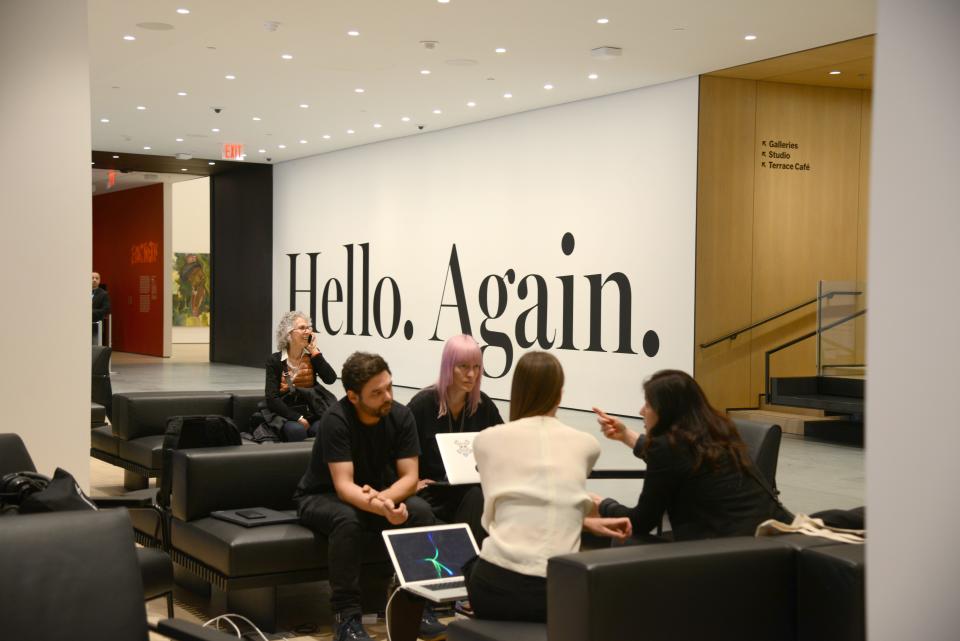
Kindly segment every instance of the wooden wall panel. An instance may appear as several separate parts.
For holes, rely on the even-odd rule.
[[[699,343],[766,317],[816,295],[818,280],[865,280],[865,264],[870,102],[868,92],[705,76],[701,79],[698,175],[697,264],[695,375],[718,408],[754,405],[763,389],[764,352],[815,328],[816,314],[812,305],[725,344],[701,350]],[[779,376],[815,374],[815,340],[811,339],[773,356],[772,373]],[[770,147],[772,140],[795,144],[797,148]],[[770,151],[790,153],[790,158],[771,158]],[[769,162],[779,162],[794,168],[771,168]],[[795,168],[807,162],[809,170]]]
[[[816,295],[818,280],[852,280],[856,279],[859,202],[860,127],[861,91],[761,82],[758,87],[756,149],[759,168],[755,181],[753,295],[753,318],[760,319]],[[763,391],[763,352],[814,328],[795,315],[771,323],[754,335],[751,394]],[[815,340],[811,339],[774,355],[773,373],[785,376],[816,374]],[[771,147],[775,140],[798,145],[797,149]],[[769,158],[775,153],[789,153],[789,158]],[[806,315],[816,323],[813,305]],[[794,169],[773,169],[776,164]],[[810,170],[796,169],[809,164]]]
[[[868,238],[870,166],[872,110],[872,93],[863,90],[861,104],[860,168],[859,185],[858,243],[857,268],[857,281],[865,285],[862,304],[865,308],[868,304],[866,285],[868,281],[867,267],[868,251]],[[856,363],[866,363],[866,317],[861,317],[855,321],[856,325]]]
[[[703,76],[700,83],[700,107],[698,153],[698,213],[697,220],[695,341],[697,345],[749,324],[751,315],[752,232],[754,180],[753,150],[757,85],[754,81],[725,79]],[[750,336],[748,332],[735,339],[703,350],[695,347],[695,374],[710,398],[721,399],[728,405],[748,405]]]

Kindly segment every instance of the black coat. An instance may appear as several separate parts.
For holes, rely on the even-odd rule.
[[[105,316],[111,312],[111,307],[110,298],[108,292],[100,287],[98,287],[92,290],[92,322],[97,322],[103,320]]]
[[[645,458],[647,466],[642,492],[635,507],[627,507],[612,499],[605,499],[600,506],[601,516],[630,517],[635,536],[642,537],[661,523],[664,512],[668,515],[675,540],[688,540],[734,536],[752,536],[760,523],[770,518],[791,520],[753,476],[745,471],[741,473],[730,459],[721,461],[716,470],[704,462],[697,471],[693,470],[694,458],[687,446],[682,444],[672,447],[664,435],[652,439]]]
[[[287,360],[281,358],[281,352],[275,352],[268,358],[265,366],[266,370],[265,397],[267,407],[275,414],[281,415],[288,420],[297,421],[300,415],[291,409],[283,400],[280,392],[281,380]],[[319,385],[318,378],[328,385],[335,383],[337,379],[337,374],[320,352],[319,353],[310,359],[314,375],[314,387]]]

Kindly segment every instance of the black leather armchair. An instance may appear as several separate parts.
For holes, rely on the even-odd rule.
[[[94,345],[92,349],[91,412],[91,428],[100,427],[106,424],[106,419],[112,419],[112,387],[109,368],[112,351],[110,347]]]
[[[173,618],[173,568],[169,555],[159,549],[143,548],[136,548],[136,554],[142,582],[144,599],[148,601],[162,597],[166,599],[168,617]],[[36,467],[19,434],[0,434],[0,478],[11,472],[37,472]],[[133,507],[140,502],[131,502],[122,497],[91,497],[95,504],[101,508]]]
[[[109,639],[113,641],[147,641],[149,629],[177,640],[224,641],[233,637],[181,620],[161,620],[156,626],[148,625],[141,595],[142,588],[129,521],[121,510],[107,510],[26,515],[5,519],[0,532],[0,604],[3,614],[0,632],[1,638],[40,641],[58,641],[62,639]]]
[[[767,481],[772,489],[776,490],[776,473],[778,465],[780,445],[782,438],[782,430],[781,425],[738,418],[734,418],[733,420],[745,444],[752,459],[758,470]]]

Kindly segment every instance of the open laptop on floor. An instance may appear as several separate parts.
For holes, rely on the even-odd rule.
[[[465,599],[467,595],[462,572],[463,565],[479,553],[476,544],[469,527],[465,523],[389,530],[382,531],[383,537],[401,587],[430,601],[440,602]]]
[[[436,434],[437,445],[447,474],[447,480],[450,485],[479,484],[480,478],[473,452],[473,440],[478,432],[458,432],[454,433],[442,433]]]

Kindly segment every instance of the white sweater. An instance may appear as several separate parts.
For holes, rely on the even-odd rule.
[[[600,454],[600,448],[595,438],[565,425],[553,417],[539,416],[525,418],[481,431],[474,439],[474,453],[480,475],[484,498],[483,526],[490,535],[483,542],[480,557],[491,563],[522,574],[545,577],[548,557],[579,551],[583,518],[591,509],[592,503],[585,489],[586,480]]]

